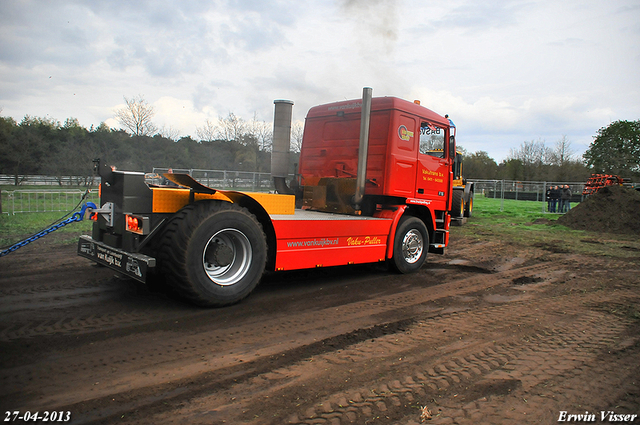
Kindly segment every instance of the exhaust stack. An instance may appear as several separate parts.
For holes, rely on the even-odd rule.
[[[372,96],[372,88],[366,86],[363,90],[361,113],[361,122],[359,144],[358,164],[356,182],[356,191],[354,199],[355,207],[355,211],[361,211],[361,204],[363,200],[365,188],[368,151],[370,116]]]
[[[294,102],[287,100],[275,100],[273,136],[273,140],[271,158],[271,173],[277,193],[284,194],[294,194],[293,190],[286,185],[286,178],[288,174],[291,130],[292,110]]]

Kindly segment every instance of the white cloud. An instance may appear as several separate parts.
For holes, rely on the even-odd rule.
[[[173,97],[165,96],[152,103],[155,113],[155,120],[160,128],[161,126],[177,128],[180,132],[180,136],[185,136],[189,135],[196,138],[196,127],[202,127],[207,119],[214,120],[219,116],[218,112],[207,107],[201,111],[197,111],[192,101],[187,99],[178,99]]]
[[[274,99],[286,98],[295,101],[294,119],[301,120],[312,105],[361,96],[362,86],[374,87],[374,96],[392,95],[411,100],[420,99],[425,107],[454,118],[463,145],[470,151],[483,149],[499,160],[525,140],[544,139],[551,143],[565,135],[583,151],[599,128],[617,119],[640,119],[640,50],[640,8],[635,0],[502,1],[453,0],[444,4],[414,0],[348,0],[297,2],[292,1],[216,0],[114,2],[67,0],[52,2],[10,0],[3,2],[0,19],[0,109],[19,120],[25,114],[63,119],[76,116],[84,126],[114,123],[113,112],[126,96],[141,94],[156,108],[156,125],[178,129],[182,135],[195,135],[195,127],[230,111],[249,120],[255,112],[261,120],[271,120]]]

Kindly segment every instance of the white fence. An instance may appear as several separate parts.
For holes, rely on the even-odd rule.
[[[205,186],[226,190],[241,190],[257,192],[266,192],[275,190],[274,184],[270,173],[266,173],[239,171],[217,170],[189,169],[177,169],[173,168],[171,172],[178,173],[186,173]],[[162,184],[162,173],[167,173],[169,169],[157,167],[153,169],[151,183]],[[290,176],[291,180],[294,177]]]
[[[239,190],[265,192],[275,190],[270,173],[240,171],[218,170],[188,169],[175,169],[171,170],[176,173],[185,173],[191,175],[194,179],[207,186],[220,189],[231,190]],[[88,186],[91,181],[91,176],[57,176],[23,175],[17,177],[10,175],[0,175],[0,185],[15,186],[16,180],[19,186],[56,186],[60,187],[69,186],[81,187]],[[169,168],[154,167],[152,173],[147,173],[147,182],[158,184],[163,183],[162,173],[168,172]],[[93,184],[97,186],[100,181],[100,177],[96,175]],[[288,179],[294,179],[293,174]]]
[[[9,185],[13,186],[17,184],[24,186],[30,185],[43,186],[85,186],[89,184],[92,176],[55,176],[33,175],[21,175],[17,176],[4,174],[0,174],[0,185]],[[94,182],[95,185],[99,180],[98,176]]]
[[[585,197],[582,193],[585,185],[583,182],[530,181],[495,180],[472,180],[474,183],[476,196],[481,194],[488,198],[501,199],[501,210],[504,210],[504,200],[529,201],[527,203],[531,211],[547,211],[548,207],[546,196],[547,189],[557,186],[560,187],[569,186],[572,194],[570,201],[572,205],[583,201]]]
[[[21,190],[9,191],[3,190],[1,193],[0,212],[4,214],[13,214],[35,212],[68,212],[73,210],[80,202],[85,191],[77,190]],[[93,189],[85,200],[85,202],[91,201],[98,204],[99,202],[97,189]]]
[[[581,202],[584,198],[582,194],[584,183],[580,182],[562,182],[495,180],[473,180],[476,194],[492,198],[531,201],[532,209],[545,211],[546,202],[545,193],[550,186],[569,186],[573,195],[571,203]],[[0,205],[0,212],[8,214],[14,214],[28,212],[69,211],[77,205],[83,194],[84,190],[46,190],[17,190],[11,191],[3,190]],[[205,185],[213,188],[265,192],[274,190],[273,182],[270,173],[235,171],[188,169],[172,169],[173,172],[190,174],[193,178]],[[58,185],[59,181],[72,182],[87,181],[87,177],[73,177],[21,176],[22,184],[39,185]],[[161,184],[163,180],[161,174],[167,172],[169,168],[154,168],[153,173],[147,174],[147,182]],[[94,189],[89,200],[98,203],[97,189]],[[0,175],[0,184],[2,184],[7,176]],[[98,185],[99,178],[93,184]]]

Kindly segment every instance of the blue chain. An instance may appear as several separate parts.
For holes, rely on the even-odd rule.
[[[16,243],[4,251],[0,251],[0,258],[12,252],[55,231],[71,223],[82,221],[86,212],[87,208],[97,209],[95,204],[91,202],[88,202],[83,205],[80,211],[75,213],[69,218],[51,226],[48,228],[37,233],[26,239]]]

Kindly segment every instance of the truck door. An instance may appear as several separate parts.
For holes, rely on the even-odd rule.
[[[447,153],[448,143],[447,130],[445,127],[425,121],[422,121],[420,129],[420,142],[418,156],[418,164],[416,188],[416,198],[421,199],[427,199],[432,201],[434,209],[443,210],[447,210],[448,194],[450,190],[450,174],[451,162]]]

